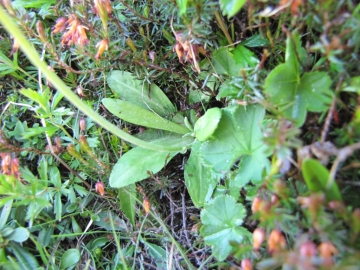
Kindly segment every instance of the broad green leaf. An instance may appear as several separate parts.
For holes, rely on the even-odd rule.
[[[163,117],[173,114],[176,110],[176,109],[161,89],[154,84],[149,85],[135,78],[131,73],[122,71],[112,71],[110,75],[107,80],[109,86],[114,92],[127,101],[132,103],[145,109],[153,111],[159,115]]]
[[[122,210],[125,215],[130,221],[131,225],[132,224],[133,228],[135,228],[135,216],[136,196],[136,188],[135,184],[132,184],[125,187],[120,188],[118,192],[118,196],[121,210]]]
[[[86,245],[86,246],[90,251],[94,251],[96,248],[100,248],[107,244],[110,241],[109,238],[105,237],[98,237],[90,240]]]
[[[149,142],[154,142],[158,144],[169,146],[181,146],[186,147],[190,145],[194,142],[194,138],[190,136],[184,136],[180,134],[171,132],[152,129],[147,129],[149,130],[145,130],[142,134],[137,134],[136,137]]]
[[[240,69],[244,67],[240,64],[237,64],[233,54],[226,48],[221,48],[213,53],[212,58],[212,62],[213,66],[215,69],[216,73],[223,75],[236,76],[240,75]]]
[[[20,265],[22,270],[33,270],[38,268],[36,267],[39,267],[38,263],[36,259],[27,249],[19,244],[14,242],[11,242],[8,244]]]
[[[148,172],[155,173],[159,172],[178,152],[170,152],[159,151],[137,147],[135,147],[123,155],[118,161],[115,165],[111,173],[109,181],[110,186],[114,188],[120,188],[134,183],[142,180],[149,177]]]
[[[142,241],[147,247],[150,255],[155,261],[158,268],[159,269],[166,269],[167,264],[166,263],[166,250],[159,246],[151,243],[149,243],[146,241]]]
[[[239,165],[238,173],[235,178],[234,180],[234,184],[238,187],[243,187],[251,181],[254,183],[259,183],[262,179],[262,175],[264,167],[265,168],[269,169],[269,162],[268,158],[264,154],[260,152],[250,155],[244,155],[241,159]]]
[[[234,85],[229,83],[229,81],[226,81],[221,84],[217,97],[216,95],[216,99],[219,100],[222,98],[233,97],[237,97],[240,91],[241,91],[240,88],[239,88]]]
[[[251,169],[262,171],[263,166],[267,165],[265,149],[267,149],[262,140],[262,133],[260,125],[265,113],[265,111],[263,107],[259,105],[251,105],[246,107],[240,106],[228,107],[223,110],[222,117],[218,126],[213,135],[214,140],[203,143],[201,149],[203,161],[211,166],[216,173],[223,174],[230,170],[234,163],[236,161],[242,156],[251,156],[262,162]]]
[[[245,4],[246,0],[220,0],[220,6],[223,13],[223,14],[228,16],[229,18],[235,15],[241,8],[244,4]]]
[[[271,100],[275,102],[276,105],[285,107],[285,109],[289,107],[289,103],[293,102],[294,98],[294,89],[296,90],[298,85],[300,84],[300,75],[298,71],[294,67],[289,64],[285,63],[279,65],[274,69],[270,72],[265,81],[265,86],[264,84],[265,91],[269,96]]]
[[[333,183],[331,187],[327,189],[327,183],[329,179],[329,171],[318,161],[314,159],[305,159],[302,163],[302,170],[305,181],[308,187],[311,192],[324,192],[327,201],[337,200],[338,201],[342,201],[341,194],[335,181]]]
[[[99,219],[94,221],[94,225],[98,226],[105,229],[109,231],[111,231],[113,230],[113,226],[116,231],[124,231],[128,230],[128,229],[125,222],[117,215],[114,212],[110,211],[99,212],[98,217]],[[112,227],[111,221],[112,219],[114,223]],[[111,220],[110,216],[111,214],[112,218]]]
[[[17,227],[19,228],[15,228],[12,233],[8,236],[7,235],[6,239],[9,240],[20,243],[25,241],[29,238],[30,234],[28,230],[26,228],[22,227]]]
[[[268,40],[269,39],[263,38],[258,34],[256,34],[251,37],[247,39],[242,42],[241,41],[241,45],[243,45],[247,47],[258,47],[269,46],[270,44]]]
[[[200,230],[200,233],[204,239],[205,243],[212,246],[212,250],[214,255],[219,261],[223,261],[230,254],[232,249],[231,242],[239,243],[250,243],[252,236],[244,227],[240,227],[246,215],[246,209],[242,204],[238,204],[233,197],[226,195],[219,195],[211,203],[205,206],[201,213],[201,220],[203,224]]]
[[[79,262],[81,257],[80,251],[77,249],[74,248],[66,250],[62,256],[60,263],[60,268],[62,269],[66,269],[73,266]]]
[[[107,109],[113,114],[118,117],[128,122],[141,126],[158,129],[171,131],[176,133],[185,134],[190,132],[190,130],[184,126],[182,126],[166,119],[148,110],[129,102],[117,99],[103,98],[102,102]]]
[[[296,52],[301,52],[300,40],[297,34],[293,34],[293,38],[288,37],[287,41],[286,56],[286,62],[277,66],[277,67],[270,72],[265,81],[265,92],[269,97],[270,101],[288,118],[293,120],[297,126],[301,126],[304,122],[306,117],[307,111],[318,112],[326,110],[331,102],[332,98],[332,92],[330,91],[331,79],[325,72],[317,72],[305,73],[301,78],[299,65]]]
[[[270,73],[265,82],[265,90],[273,104],[279,107],[279,110],[283,112],[284,116],[295,121],[296,126],[301,126],[304,122],[306,117],[307,111],[320,112],[327,110],[332,99],[332,94],[329,88],[331,84],[331,79],[325,72],[313,72],[304,74],[298,82],[297,76],[288,64],[282,64],[277,67]]]
[[[2,207],[1,211],[0,220],[0,230],[2,230],[7,222],[8,220],[8,218],[11,212],[13,201],[14,200],[10,200]]]
[[[246,48],[242,45],[238,45],[235,49],[233,53],[234,53],[234,57],[236,64],[241,64],[243,68],[251,67],[255,67],[259,62],[258,58],[257,58],[253,52]]]
[[[186,164],[184,169],[184,173],[185,183],[190,196],[193,203],[197,208],[203,207],[205,203],[209,201],[214,189],[220,178],[212,174],[212,169],[203,165],[201,159],[199,151],[200,143],[197,143],[193,145],[190,156]]]
[[[188,100],[190,105],[199,102],[203,102],[207,103],[211,99],[211,95],[210,95],[202,90],[201,92],[199,89],[190,89],[188,96]],[[209,82],[207,85],[210,84]]]
[[[208,110],[207,110],[205,114],[201,117],[198,120],[195,124],[194,128],[195,136],[201,143],[209,138],[210,138],[216,129],[220,120],[222,112],[219,108],[212,108]]]

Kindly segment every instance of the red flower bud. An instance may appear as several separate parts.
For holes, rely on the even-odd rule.
[[[300,255],[306,257],[312,257],[316,255],[316,247],[314,243],[310,241],[308,241],[302,244],[301,243],[300,250]]]
[[[103,182],[97,182],[95,185],[95,190],[102,196],[106,195],[105,194],[105,190]]]
[[[148,214],[150,210],[151,206],[151,205],[147,197],[145,197],[143,201],[143,206],[146,214]]]
[[[270,233],[268,240],[268,250],[270,253],[275,252],[277,252],[283,249],[285,249],[286,245],[286,241],[283,235],[279,230],[275,229]]]
[[[265,231],[261,228],[256,228],[253,233],[253,248],[256,250],[258,250],[262,244],[265,238]]]
[[[252,263],[250,259],[243,259],[241,262],[241,269],[244,270],[252,270]]]

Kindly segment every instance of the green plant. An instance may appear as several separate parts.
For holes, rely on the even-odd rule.
[[[0,100],[1,112],[0,155],[1,159],[0,194],[1,217],[8,214],[0,229],[3,239],[1,259],[5,267],[26,269],[25,256],[36,266],[57,269],[69,268],[122,269],[155,268],[159,269],[228,268],[232,267],[269,269],[278,268],[335,269],[356,266],[359,255],[359,243],[358,158],[356,154],[360,147],[358,89],[359,5],[353,1],[304,2],[300,1],[219,1],[112,1],[104,0],[59,2],[3,0],[0,9],[0,22],[13,38],[4,32],[0,41]],[[10,238],[21,233],[22,246]],[[27,57],[18,50],[18,42]]]
[[[0,265],[5,269],[19,269],[21,263],[21,267],[27,269],[33,269],[39,266],[35,258],[27,249],[20,245],[20,244],[28,239],[30,235],[29,231],[25,228],[20,226],[16,226],[16,220],[8,219],[11,215],[13,208],[13,201],[8,199],[8,202],[3,205],[0,217],[0,233],[1,237],[0,244]],[[8,252],[14,255],[18,262],[18,263],[11,258],[7,257],[7,252]],[[20,213],[14,213],[13,211],[13,215],[19,217]],[[11,177],[7,177],[7,179],[1,179],[4,180],[11,181]],[[5,176],[0,176],[3,178]]]

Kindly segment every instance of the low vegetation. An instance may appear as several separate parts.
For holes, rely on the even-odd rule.
[[[227,0],[214,1],[196,0],[156,1],[98,0],[84,1],[2,0],[0,7],[0,127],[0,269],[353,269],[357,269],[360,256],[359,152],[360,148],[360,68],[359,64],[360,28],[360,5],[353,1],[317,1],[283,0],[279,1]]]

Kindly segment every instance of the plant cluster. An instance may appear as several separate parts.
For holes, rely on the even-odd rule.
[[[0,7],[0,82],[1,125],[0,138],[0,267],[6,269],[242,269],[340,269],[357,267],[360,251],[360,204],[357,197],[360,138],[359,72],[360,6],[353,1],[305,1],[297,0],[267,1],[223,0],[216,2],[201,0],[154,1],[98,0],[74,1],[2,0]]]

